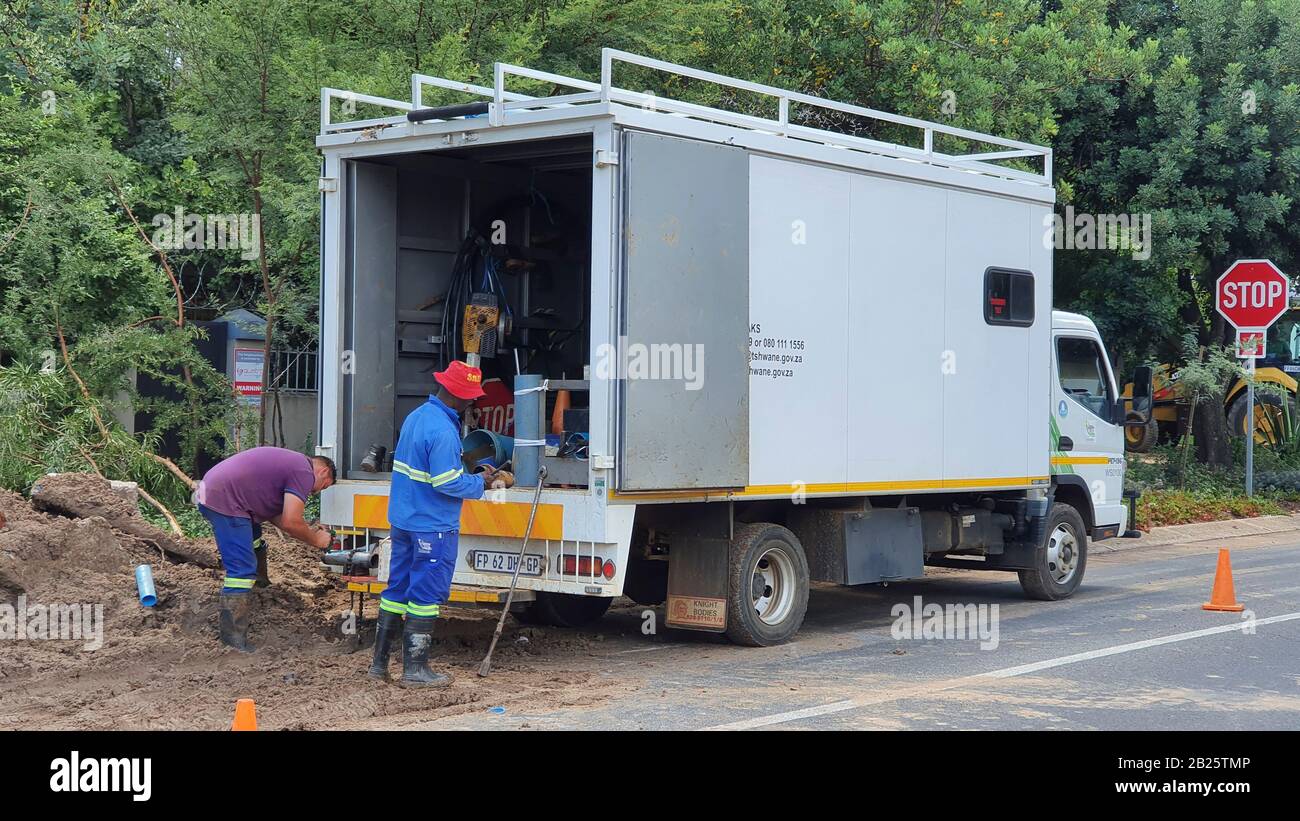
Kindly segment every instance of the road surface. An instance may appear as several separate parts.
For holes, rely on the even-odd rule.
[[[563,659],[565,670],[579,662],[610,684],[609,695],[559,708],[531,709],[529,703],[507,703],[407,726],[413,729],[1128,729],[1300,729],[1300,541],[1292,534],[1235,538],[1217,542],[1103,552],[1107,542],[1093,547],[1082,589],[1066,602],[1039,602],[1024,600],[1014,574],[940,571],[920,581],[862,588],[818,587],[811,594],[807,620],[795,642],[774,648],[740,648],[714,635],[662,629],[663,608],[653,611],[659,627],[654,635],[643,635],[644,608],[618,609],[599,624],[585,659]],[[998,605],[996,648],[986,637],[896,638],[894,605],[913,606],[918,595],[923,604]],[[1247,613],[1206,612],[1199,606],[1209,598],[1219,546],[1231,548],[1237,596]]]

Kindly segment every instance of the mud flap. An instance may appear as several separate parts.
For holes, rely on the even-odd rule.
[[[732,527],[730,503],[691,505],[692,510],[687,511],[676,505],[666,505],[665,508],[677,508],[675,520],[672,524],[666,607],[666,622],[669,627],[711,632],[724,632],[727,626],[728,562]]]

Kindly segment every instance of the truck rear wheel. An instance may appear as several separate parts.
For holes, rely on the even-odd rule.
[[[792,532],[782,526],[767,523],[737,525],[729,550],[728,608],[726,634],[734,643],[750,646],[769,646],[787,642],[797,633],[806,615],[810,574],[804,550]]]
[[[1072,506],[1058,502],[1053,504],[1046,527],[1046,537],[1035,553],[1035,569],[1019,571],[1019,579],[1023,590],[1029,598],[1040,600],[1059,600],[1071,596],[1078,587],[1085,572],[1087,559],[1087,531],[1081,516]]]
[[[586,626],[600,619],[611,606],[613,598],[542,592],[538,592],[535,600],[528,605],[519,615],[521,621],[528,624],[540,624],[568,628],[577,628]]]

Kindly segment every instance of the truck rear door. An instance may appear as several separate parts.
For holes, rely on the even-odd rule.
[[[618,489],[626,491],[738,488],[747,485],[749,458],[749,243],[749,159],[745,149],[631,130],[624,132],[621,150],[623,219],[619,342],[594,352],[593,368],[598,378],[619,377],[619,428]]]

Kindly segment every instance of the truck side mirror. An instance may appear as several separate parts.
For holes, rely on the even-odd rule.
[[[1147,425],[1152,417],[1153,407],[1153,369],[1149,366],[1142,366],[1135,369],[1133,383],[1130,414],[1125,424],[1134,425]]]

